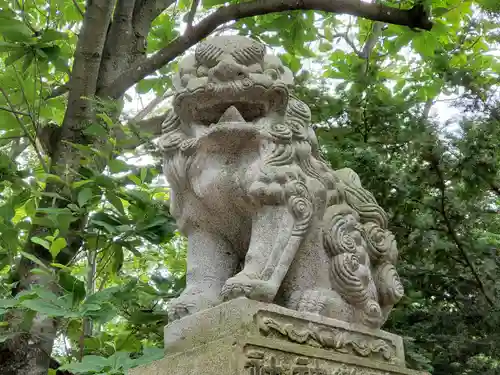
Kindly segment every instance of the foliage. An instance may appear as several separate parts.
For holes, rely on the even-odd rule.
[[[310,105],[325,159],[335,168],[349,166],[358,172],[363,182],[389,214],[391,229],[397,236],[401,260],[398,265],[407,293],[392,315],[385,329],[404,336],[408,366],[438,375],[499,374],[498,324],[500,320],[498,251],[500,242],[500,106],[498,95],[500,12],[496,1],[433,0],[424,2],[432,7],[434,27],[430,32],[338,15],[309,11],[272,13],[230,23],[215,31],[252,36],[278,51],[281,59],[294,71],[298,84],[293,93]],[[108,102],[97,95],[87,98],[94,115],[81,117],[69,132],[67,125],[72,102],[66,94],[78,55],[77,45],[87,4],[81,0],[0,2],[0,286],[0,343],[12,343],[30,333],[39,316],[59,322],[52,357],[61,370],[77,374],[121,374],[133,367],[162,357],[163,326],[168,323],[164,305],[185,287],[185,243],[168,211],[169,192],[160,174],[161,158],[142,117],[130,110],[134,103],[171,93],[177,57],[141,81],[118,100]],[[150,55],[169,45],[186,27],[192,8],[190,0],[172,1],[152,22],[143,53]],[[196,21],[229,1],[203,0],[194,15]],[[9,354],[0,346],[0,369]],[[414,4],[404,0],[396,3],[404,10]],[[443,112],[457,111],[454,117],[443,120]]]

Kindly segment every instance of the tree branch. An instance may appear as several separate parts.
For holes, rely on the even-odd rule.
[[[361,52],[360,51],[354,43],[348,36],[348,33],[346,32],[344,33],[338,33],[334,35],[333,34],[333,38],[340,38],[344,39],[347,44],[352,48],[354,52],[358,57],[362,58]],[[322,35],[321,35],[320,36],[324,38],[326,37]]]
[[[62,95],[69,91],[69,81],[68,84],[67,84],[54,88],[49,95],[45,98],[46,100],[54,98]]]
[[[133,138],[118,126],[114,129],[117,142],[123,144],[123,150],[132,150],[141,145],[161,135],[161,126],[166,116],[166,112],[164,114],[139,121],[131,121],[128,125],[132,130],[134,134]]]
[[[375,46],[382,31],[384,24],[379,22],[375,22],[372,27],[372,31],[371,31],[370,35],[366,41],[362,50],[360,53],[360,57],[366,60],[368,60]]]
[[[214,31],[217,27],[230,21],[239,20],[244,18],[278,12],[298,10],[311,10],[349,14],[377,21],[430,30],[433,26],[422,6],[416,6],[408,10],[403,10],[379,4],[364,2],[357,0],[300,0],[255,0],[230,5],[219,8],[214,12],[206,17],[191,29],[190,33],[177,38],[150,58],[135,64],[129,69],[120,75],[107,89],[103,90],[100,95],[114,98],[118,98],[129,88],[139,81],[168,63]]]
[[[486,286],[481,278],[472,261],[467,251],[461,242],[456,233],[452,223],[447,214],[445,205],[446,203],[446,186],[444,177],[439,165],[439,160],[433,156],[430,161],[432,168],[435,170],[439,180],[439,188],[441,196],[440,200],[441,204],[440,210],[448,230],[448,235],[455,244],[464,259],[467,266],[471,271],[480,289],[490,306],[494,306],[495,302],[486,290]]]
[[[137,123],[137,122],[142,120],[149,114],[161,103],[168,98],[174,95],[173,94],[172,92],[168,92],[163,95],[155,97],[151,102],[150,102],[129,121],[132,123]]]
[[[113,15],[113,19],[107,32],[106,40],[103,52],[103,56],[99,73],[98,84],[99,88],[108,86],[116,77],[130,66],[131,61],[138,57],[133,48],[136,37],[133,31],[132,24],[133,14],[136,4],[136,0],[117,0]]]
[[[132,125],[140,130],[150,134],[154,137],[161,135],[161,126],[166,117],[167,113],[146,119],[141,121],[133,122]]]
[[[92,108],[89,98],[94,97],[97,87],[98,75],[109,24],[115,4],[115,0],[92,0],[89,4],[86,11],[82,29],[77,43],[71,77],[71,81],[67,108],[60,134],[61,139],[72,142],[83,143],[81,129],[85,127],[92,115]],[[57,164],[60,157],[65,158],[66,163],[80,164],[78,157],[74,154],[73,161],[68,160],[68,156],[75,153],[67,149],[68,145],[64,142],[57,142],[52,146],[53,164]]]
[[[192,0],[191,8],[188,15],[187,20],[187,28],[186,32],[189,33],[191,32],[193,25],[194,18],[199,4],[199,0]]]

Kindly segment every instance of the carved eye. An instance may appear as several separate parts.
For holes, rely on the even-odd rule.
[[[199,66],[196,72],[197,77],[204,77],[208,76],[208,72],[209,70],[206,66],[200,65],[202,66]]]
[[[248,66],[255,63],[262,61],[265,51],[265,47],[259,43],[255,43],[250,46],[246,46],[238,49],[230,53],[236,61],[243,65],[247,65]]]
[[[216,65],[220,56],[222,55],[223,51],[222,49],[212,44],[204,43],[198,45],[195,53],[196,59],[200,65],[204,65],[210,68]]]
[[[264,71],[264,75],[265,74],[271,78],[271,79],[276,80],[279,78],[279,74],[277,70],[275,69],[267,69]]]

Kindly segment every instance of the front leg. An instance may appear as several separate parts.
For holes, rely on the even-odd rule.
[[[193,228],[188,235],[186,287],[181,296],[175,299],[168,304],[168,312],[170,320],[175,320],[194,313],[219,304],[222,300],[220,293],[225,281],[235,273],[237,269],[239,261],[238,257],[229,242],[221,236],[203,230],[199,228]]]
[[[222,290],[222,294],[225,299],[229,299],[244,296],[253,299],[269,302],[273,301],[289,268],[292,263],[309,227],[313,212],[313,207],[306,188],[299,182],[295,181],[288,184],[284,190],[285,194],[284,198],[285,204],[279,205],[264,205],[256,213],[252,222],[251,239],[243,270],[234,277],[229,279],[225,284]]]

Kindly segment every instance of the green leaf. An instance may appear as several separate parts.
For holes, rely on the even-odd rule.
[[[13,307],[17,305],[19,301],[16,299],[12,299],[12,298],[10,299],[0,299],[0,309],[8,309]]]
[[[108,162],[108,166],[112,174],[113,173],[118,173],[130,170],[131,168],[127,163],[121,160],[117,159],[112,159]]]
[[[48,268],[42,261],[32,254],[26,253],[27,252],[20,251],[19,253],[24,257],[30,260],[41,267],[46,269]]]
[[[51,266],[57,268],[61,269],[67,272],[71,272],[71,268],[62,264],[58,263],[50,263]]]
[[[53,317],[70,317],[74,315],[72,312],[64,308],[54,304],[50,302],[39,299],[28,299],[30,300],[25,300],[21,302],[21,306],[45,315]]]
[[[34,57],[33,53],[29,53],[25,56],[22,68],[22,72],[25,73],[31,65],[32,61],[33,61]]]
[[[13,43],[8,42],[0,41],[0,52],[8,52],[17,50],[25,48],[21,45],[20,45]]]
[[[141,168],[140,173],[140,178],[142,182],[145,182],[147,175],[148,169],[146,168]]]
[[[93,194],[93,193],[92,189],[88,188],[84,188],[79,192],[77,200],[80,207],[84,207],[87,202],[92,198]]]
[[[63,365],[64,366],[59,367],[59,371],[66,371],[77,374],[83,374],[91,372],[95,373],[101,372],[106,368],[111,367],[112,365],[111,361],[107,358],[101,356],[91,355],[87,355],[82,358],[81,362],[75,362]]]
[[[96,175],[94,179],[97,184],[108,189],[115,189],[115,184],[114,180],[110,177],[105,175]]]
[[[101,118],[106,124],[109,128],[112,128],[114,125],[112,119],[105,113],[101,113],[97,114],[97,117]]]
[[[112,361],[114,370],[122,372],[125,369],[129,367],[130,361],[130,353],[128,352],[122,351],[118,351],[113,354],[113,355],[109,357],[109,360]]]
[[[433,57],[437,48],[439,44],[436,38],[431,34],[427,33],[424,35],[419,35],[415,36],[412,42],[413,42],[414,49],[424,57]]]
[[[115,346],[117,351],[135,352],[139,352],[141,348],[141,342],[137,339],[133,333],[129,332],[123,332],[118,335],[115,340]]]
[[[84,300],[86,295],[86,291],[84,282],[78,279],[71,275],[66,271],[59,271],[58,276],[59,284],[63,289],[72,294],[73,298],[73,306]]]
[[[10,19],[0,19],[0,34],[4,36],[8,40],[16,42],[30,42],[32,35],[32,31],[22,22],[12,18]]]
[[[322,42],[321,42],[319,46],[319,50],[322,52],[330,52],[333,48],[331,44],[330,43]]]
[[[113,274],[117,274],[121,269],[123,265],[124,259],[124,254],[122,245],[116,243],[112,245],[113,257],[112,270]]]
[[[285,64],[286,65],[293,71],[291,72],[298,72],[300,69],[302,65],[300,59],[296,56],[292,54],[288,53],[283,54],[281,57]]]
[[[142,185],[142,181],[136,176],[131,174],[131,175],[126,176],[133,182],[137,185],[140,186]]]
[[[8,66],[12,65],[15,62],[27,54],[28,52],[27,50],[23,48],[22,50],[17,50],[9,55],[5,60],[5,65]]]
[[[93,136],[98,137],[105,137],[109,136],[109,134],[107,130],[100,124],[96,123],[92,123],[91,125],[86,128],[83,132],[84,132],[84,134]]]
[[[165,355],[165,353],[164,349],[152,347],[148,347],[143,350],[143,355],[140,357],[132,361],[130,367],[134,367],[146,365],[155,361],[162,359]]]
[[[325,27],[324,31],[324,35],[325,37],[328,41],[332,41],[333,39],[333,34],[330,27],[326,26],[328,27]]]
[[[67,33],[58,31],[53,29],[46,29],[43,33],[40,39],[40,43],[53,42],[51,41],[61,40],[65,40],[69,37]]]
[[[58,304],[58,300],[59,298],[56,294],[49,290],[41,286],[37,286],[39,287],[35,287],[31,290],[41,299],[47,302],[51,302],[57,304]]]
[[[108,191],[105,195],[106,195],[106,197],[115,208],[123,215],[125,215],[125,210],[122,202],[120,198],[113,193]]]
[[[49,250],[52,255],[53,259],[55,259],[61,250],[65,248],[67,245],[65,238],[60,237],[56,239],[55,239],[50,246],[50,248]]]
[[[110,233],[115,233],[117,232],[115,226],[109,224],[103,221],[99,220],[92,220],[92,223],[95,225],[102,227],[108,231]]]
[[[116,309],[111,303],[105,302],[99,306],[99,309],[91,309],[89,304],[82,305],[82,309],[86,307],[84,315],[90,317],[94,321],[103,324],[110,321],[115,318],[118,313]]]
[[[435,17],[439,17],[443,15],[449,11],[449,9],[447,8],[442,7],[432,8],[432,15]]]
[[[72,186],[74,188],[78,188],[89,183],[95,182],[91,179],[86,179],[88,180],[81,180],[73,183]]]
[[[37,237],[31,237],[31,242],[35,243],[40,245],[48,250],[50,250],[51,245],[50,242],[44,239]]]
[[[143,94],[147,93],[151,90],[152,90],[154,86],[158,83],[158,79],[156,78],[147,78],[149,79],[144,79],[140,81],[137,85],[137,92],[141,94]]]

